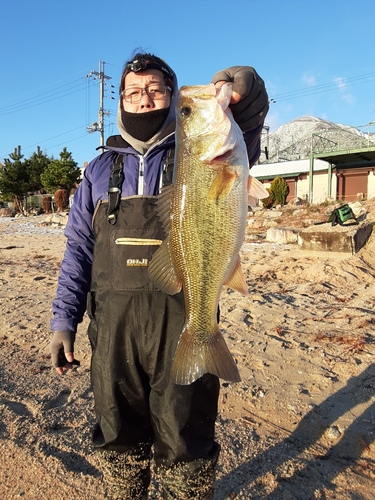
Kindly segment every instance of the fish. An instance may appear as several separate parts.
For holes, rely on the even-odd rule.
[[[248,193],[260,199],[268,196],[261,183],[249,175],[249,165],[246,147],[241,129],[235,121],[229,106],[232,90],[232,83],[225,83],[218,91],[214,84],[181,87],[176,108],[176,139],[174,176],[171,184],[163,188],[159,198],[158,209],[166,231],[166,237],[150,261],[149,274],[151,279],[163,292],[173,295],[183,290],[185,305],[185,323],[178,342],[171,368],[171,378],[176,384],[189,385],[207,373],[231,382],[241,381],[239,371],[222,334],[218,322],[218,307],[223,284],[245,295],[249,293],[242,269],[239,253],[244,240],[247,221]]]

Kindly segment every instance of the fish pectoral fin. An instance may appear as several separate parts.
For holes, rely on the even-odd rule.
[[[148,270],[149,276],[153,283],[165,293],[173,295],[182,290],[182,282],[177,275],[174,268],[169,244],[170,240],[168,236],[153,256],[150,262]]]
[[[238,178],[238,174],[227,166],[224,166],[218,173],[211,185],[208,194],[208,200],[215,202],[221,199],[224,199],[228,196],[232,189],[234,184]]]
[[[168,235],[170,228],[170,216],[174,186],[171,184],[162,187],[156,203],[157,205],[157,212],[161,222],[164,230]]]
[[[231,275],[227,281],[223,284],[235,290],[244,295],[248,295],[248,289],[241,265],[240,258],[239,255],[234,269]]]
[[[262,183],[257,179],[249,175],[247,185],[247,189],[248,195],[253,197],[257,199],[261,199],[268,198],[269,194],[269,193],[264,187]]]
[[[207,341],[201,340],[197,341],[197,337],[189,328],[185,328],[179,341],[171,370],[171,378],[176,384],[185,385],[189,385],[201,377],[206,373],[210,373],[218,377],[231,382],[238,382],[241,380],[237,366],[225,342],[224,338],[218,329],[212,334],[207,333]]]

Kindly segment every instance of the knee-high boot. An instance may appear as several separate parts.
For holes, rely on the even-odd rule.
[[[140,446],[122,453],[116,451],[108,450],[98,451],[98,456],[102,469],[107,492],[107,498],[113,500],[147,500],[147,492],[150,482],[150,451]]]
[[[161,487],[164,500],[214,500],[215,468],[219,453],[219,449],[211,459],[202,459],[190,462],[183,462],[176,464],[169,465],[168,467],[163,466],[157,467],[157,479]]]

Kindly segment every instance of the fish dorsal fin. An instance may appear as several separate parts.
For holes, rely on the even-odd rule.
[[[170,240],[169,235],[163,242],[150,261],[148,272],[149,276],[153,283],[165,293],[173,295],[182,290],[182,281],[176,274],[173,263],[170,247]]]
[[[248,289],[245,278],[243,273],[239,255],[237,261],[231,276],[224,284],[233,289],[244,295],[248,295]]]
[[[247,185],[247,189],[248,195],[253,197],[257,199],[262,199],[266,198],[270,195],[269,194],[266,190],[261,182],[257,179],[249,175]]]
[[[238,177],[238,174],[226,166],[224,166],[219,172],[213,181],[210,187],[208,194],[208,200],[214,202],[224,199],[228,196],[231,191],[234,184]]]

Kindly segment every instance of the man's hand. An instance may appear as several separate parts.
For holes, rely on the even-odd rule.
[[[242,98],[240,94],[234,91],[232,91],[232,95],[231,97],[230,104],[234,104],[239,102]],[[215,83],[215,85],[216,89],[220,89],[223,84],[228,82],[224,81],[226,80],[220,80]]]
[[[233,66],[215,74],[212,81],[218,89],[224,82],[233,82],[233,90],[230,105],[234,118],[239,125],[242,131],[254,129],[263,123],[269,107],[268,98],[264,83],[253,67],[247,66]]]
[[[74,349],[75,333],[70,331],[54,331],[50,346],[51,352],[51,356],[52,366],[54,366],[57,372],[61,375],[68,369],[72,369],[74,364],[78,364],[80,363],[74,360]]]

